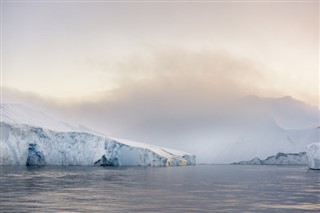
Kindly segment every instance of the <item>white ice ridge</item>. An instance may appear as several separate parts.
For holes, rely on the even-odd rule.
[[[308,164],[309,168],[314,169],[320,169],[320,142],[316,143],[313,143],[308,145],[307,148]]]
[[[0,165],[26,165],[30,166],[43,165],[89,165],[112,166],[128,166],[132,165],[149,166],[171,166],[192,165],[196,164],[195,156],[187,153],[146,144],[132,141],[107,137],[90,133],[80,132],[64,132],[54,131],[38,127],[22,124],[1,122],[0,160]]]

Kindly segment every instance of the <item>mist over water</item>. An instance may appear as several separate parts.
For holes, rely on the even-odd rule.
[[[119,101],[106,104],[93,103],[86,105],[58,106],[53,104],[47,105],[40,109],[26,106],[23,112],[32,117],[43,117],[43,113],[56,120],[75,126],[81,125],[81,129],[89,129],[107,136],[126,139],[184,151],[196,155],[199,163],[229,163],[251,159],[257,157],[263,159],[281,152],[286,153],[297,153],[306,151],[306,145],[319,141],[319,109],[289,96],[278,98],[270,98],[254,96],[247,96],[236,99],[231,99],[218,102],[208,99],[206,103],[199,101],[193,102],[187,98],[176,98],[179,105],[173,103],[174,96],[158,99],[150,94],[139,100],[139,95],[125,96],[126,101]],[[46,122],[47,126],[36,123],[32,125],[50,129],[51,124]],[[15,112],[7,116],[15,116]],[[55,108],[54,112],[49,110]]]
[[[239,212],[243,211],[258,212],[299,212],[303,211],[316,212],[320,210],[319,202],[320,198],[320,172],[309,170],[304,166],[246,166],[224,165],[209,165],[207,166],[173,167],[166,168],[140,167],[120,167],[116,168],[86,167],[18,167],[4,166],[0,167],[1,194],[1,212],[43,212],[47,211],[58,212],[195,212]]]

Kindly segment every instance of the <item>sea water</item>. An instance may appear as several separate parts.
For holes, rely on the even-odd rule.
[[[199,166],[175,167],[87,167],[83,166],[75,167],[64,167],[52,166],[40,167],[6,166],[0,167],[0,212],[291,212],[320,211],[320,171],[308,170],[306,166],[255,166],[233,165],[197,165]]]

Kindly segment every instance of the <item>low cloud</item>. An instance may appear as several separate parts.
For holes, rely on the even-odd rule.
[[[103,92],[97,95],[95,101],[85,101],[71,104],[70,111],[77,112],[77,116],[86,120],[92,120],[92,124],[99,124],[94,126],[99,128],[100,131],[107,131],[112,133],[123,132],[121,129],[125,129],[152,120],[156,123],[158,121],[164,125],[170,123],[174,119],[178,121],[190,118],[204,117],[212,112],[216,106],[225,101],[230,100],[249,94],[258,94],[262,90],[259,86],[265,84],[265,80],[257,65],[248,60],[235,58],[225,53],[215,53],[203,51],[194,52],[178,50],[158,50],[134,54],[121,62],[114,63],[112,67],[114,72],[118,72],[121,77],[119,81],[120,88],[111,91]],[[107,71],[101,63],[101,70]]]
[[[190,152],[193,146],[187,147],[193,139],[183,137],[200,128],[204,131],[210,132],[210,123],[213,116],[217,116],[215,109],[224,103],[249,94],[259,94],[263,92],[261,86],[267,83],[260,71],[258,65],[249,60],[233,57],[226,53],[200,51],[194,52],[179,50],[159,50],[133,54],[124,60],[112,64],[113,72],[119,72],[119,88],[95,94],[87,100],[67,101],[59,101],[41,97],[36,94],[22,92],[8,88],[3,88],[3,99],[7,102],[18,102],[36,106],[57,116],[61,119],[81,124],[106,134],[176,148],[184,149]],[[100,64],[102,72],[107,72],[111,65]],[[188,140],[188,144],[183,143]]]

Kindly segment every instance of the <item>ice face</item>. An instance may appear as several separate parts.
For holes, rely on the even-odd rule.
[[[1,137],[0,146],[1,150],[0,155],[0,165],[26,165],[30,166],[53,165],[88,165],[111,166],[131,165],[150,166],[170,166],[193,165],[196,163],[195,156],[179,151],[159,147],[147,144],[132,141],[113,138],[82,132],[62,132],[54,131],[28,125],[16,124],[1,122],[0,128],[2,133]]]
[[[308,163],[309,168],[314,169],[320,169],[320,142],[316,143],[309,144],[307,147]]]

